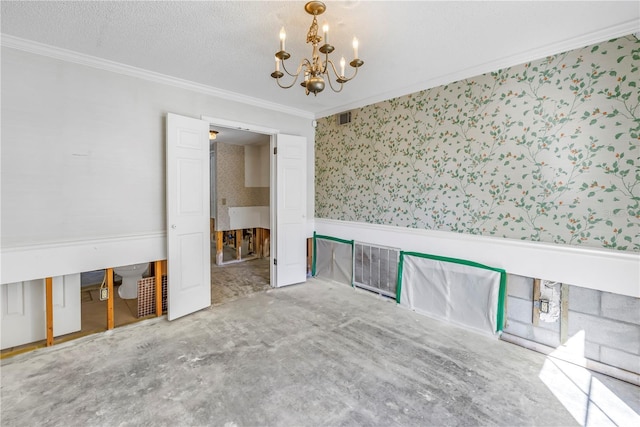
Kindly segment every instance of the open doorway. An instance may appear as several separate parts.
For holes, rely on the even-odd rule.
[[[237,297],[270,289],[270,177],[271,173],[270,156],[271,135],[221,126],[211,125],[210,131],[210,186],[211,224],[212,304],[217,305]]]
[[[269,253],[272,260],[269,265],[271,287],[286,286],[305,282],[307,275],[307,237],[309,237],[307,215],[307,141],[305,137],[280,133],[277,129],[203,116],[201,122],[206,122],[211,126],[252,132],[269,136],[270,143],[269,148],[270,185],[269,189],[270,199],[269,219],[270,229]]]

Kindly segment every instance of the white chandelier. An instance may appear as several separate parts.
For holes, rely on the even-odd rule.
[[[291,55],[285,51],[285,44],[286,34],[283,26],[280,32],[280,49],[275,55],[275,70],[271,75],[280,87],[286,89],[291,88],[297,81],[300,74],[304,72],[304,80],[300,83],[305,89],[306,96],[310,93],[316,95],[325,89],[325,77],[334,93],[342,90],[343,84],[353,79],[364,62],[358,58],[358,40],[354,37],[353,41],[354,59],[348,64],[355,69],[355,73],[349,78],[345,77],[345,66],[346,62],[343,56],[340,61],[340,73],[338,73],[334,64],[328,57],[334,51],[334,47],[327,42],[329,27],[326,22],[323,26],[323,37],[318,35],[318,29],[317,16],[322,14],[326,9],[325,4],[319,1],[311,1],[305,4],[305,11],[313,16],[313,20],[307,35],[307,43],[311,43],[313,47],[311,60],[304,58],[300,63],[296,72],[292,74],[286,69],[285,62]],[[285,74],[279,70],[281,65],[285,73],[294,78],[293,82],[289,85],[282,85],[281,79]],[[337,89],[332,85],[330,71],[332,71],[336,81],[339,85]],[[324,55],[324,59],[321,59],[320,53]],[[324,39],[324,44],[320,44]]]

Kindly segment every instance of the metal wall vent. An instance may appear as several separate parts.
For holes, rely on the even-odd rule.
[[[354,249],[354,285],[389,297],[396,297],[397,275],[400,249],[370,245],[365,243],[356,242]]]
[[[340,113],[337,116],[337,124],[340,125],[345,125],[351,123],[352,119],[352,114],[351,110],[346,112]]]

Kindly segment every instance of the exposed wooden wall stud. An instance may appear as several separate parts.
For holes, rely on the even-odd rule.
[[[46,290],[45,294],[46,298],[46,346],[53,346],[54,329],[53,331],[53,294],[52,289],[53,285],[53,281],[52,277],[47,277],[45,280],[45,286]]]
[[[107,277],[107,287],[108,291],[107,308],[107,330],[110,330],[114,328],[114,294],[113,269],[108,267],[106,271]]]
[[[154,265],[155,279],[155,284],[156,300],[155,298],[156,306],[156,316],[162,316],[163,312],[162,307],[162,278],[163,272],[162,265],[162,261],[155,261]]]
[[[217,231],[215,232],[216,236],[216,265],[222,265],[223,261],[223,232],[221,231]]]
[[[241,229],[237,229],[239,230],[235,230],[235,234],[236,254],[236,260],[241,260],[242,258],[242,250],[243,234],[243,230]]]
[[[536,278],[533,283],[533,305],[532,324],[537,327],[539,324],[540,313],[539,306],[541,293],[540,290],[541,280]]]
[[[307,242],[307,274],[310,274],[312,267],[313,247],[313,243],[312,245],[313,239],[308,237]]]
[[[263,248],[262,250],[263,244],[262,238],[263,234],[263,229],[261,228],[256,228],[255,242],[255,246],[254,251],[259,258],[263,258]]]

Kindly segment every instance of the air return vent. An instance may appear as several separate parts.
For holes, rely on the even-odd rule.
[[[356,242],[354,249],[354,285],[389,297],[396,297],[397,277],[397,270],[399,258],[399,249],[369,245],[370,244]]]
[[[337,124],[340,125],[345,125],[351,123],[352,119],[352,112],[350,111],[349,111],[337,114]]]

